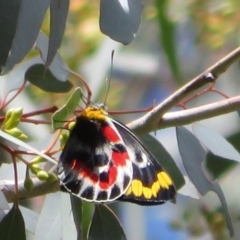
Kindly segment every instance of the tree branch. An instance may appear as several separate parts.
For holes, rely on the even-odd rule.
[[[229,68],[235,62],[240,59],[240,47],[239,47],[212,66],[206,70],[201,74],[192,80],[167,98],[153,109],[142,117],[128,124],[131,130],[132,130],[138,134],[144,134],[156,130],[156,125],[157,126],[162,127],[161,123],[163,123],[161,119],[165,113],[174,107],[184,99],[191,94],[192,94],[202,87],[217,80],[217,78]],[[201,120],[205,118],[196,119],[198,118],[194,117],[194,121]],[[189,119],[188,123],[193,121]],[[150,126],[155,126],[154,129]],[[231,110],[231,103],[229,106]],[[180,114],[182,114],[182,110]],[[232,111],[227,111],[230,112]]]
[[[237,97],[234,97],[217,102],[194,108],[185,110],[168,113],[165,114],[155,127],[154,131],[161,128],[165,128],[169,127],[178,126],[189,124],[198,121],[214,117],[232,112],[236,111],[240,109],[240,96],[235,96]]]
[[[23,181],[19,181],[18,188],[18,199],[21,200],[27,199],[35,197],[44,195],[50,193],[56,192],[59,191],[59,185],[58,181],[52,182],[45,182],[41,181],[36,178],[33,179],[33,189],[30,191],[26,190],[24,186],[24,182]],[[14,181],[6,180],[2,180],[4,181],[0,181],[0,190],[2,191],[5,196],[7,201],[9,202],[13,202],[15,198],[15,188]]]

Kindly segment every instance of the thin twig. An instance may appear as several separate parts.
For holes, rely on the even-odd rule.
[[[185,110],[167,113],[166,113],[154,128],[152,131],[156,131],[155,130],[169,127],[185,125],[193,123],[202,120],[218,116],[240,110],[240,95],[238,96],[219,101],[214,103],[208,104],[194,108]]]

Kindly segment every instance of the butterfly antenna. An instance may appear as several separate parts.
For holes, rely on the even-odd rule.
[[[111,55],[111,64],[110,75],[109,79],[106,79],[107,83],[106,93],[105,98],[103,104],[105,107],[107,99],[110,87],[112,77],[113,69],[113,64],[114,52],[116,51],[112,50]]]

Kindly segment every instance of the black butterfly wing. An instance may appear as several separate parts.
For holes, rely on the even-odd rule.
[[[131,184],[128,189],[118,200],[127,201],[135,203],[142,205],[155,205],[162,204],[167,201],[175,199],[176,192],[174,184],[171,179],[169,175],[162,167],[152,154],[147,150],[141,142],[128,128],[117,121],[113,120],[115,126],[122,137],[124,142],[127,147],[128,153],[132,162],[133,174],[132,180]]]
[[[108,118],[100,120],[99,119],[91,120],[85,117],[81,116],[77,118],[74,128],[71,130],[69,138],[60,156],[58,167],[58,174],[60,181],[60,186],[63,191],[67,191],[87,201],[98,202],[107,202],[115,200],[124,193],[130,184],[132,175],[132,165],[123,144],[121,138],[112,122]],[[113,141],[119,141],[116,143]]]

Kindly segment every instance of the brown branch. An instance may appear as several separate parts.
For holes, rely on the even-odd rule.
[[[186,125],[198,121],[214,117],[229,113],[240,110],[240,96],[235,96],[237,97],[234,97],[217,102],[194,108],[185,110],[168,113],[165,114],[152,131],[154,131],[160,128],[164,128],[176,126]]]
[[[240,59],[240,47],[239,47],[222,59],[185,85],[170,96],[158,105],[152,110],[146,114],[142,117],[132,122],[128,125],[133,131],[139,134],[147,133],[153,131],[151,125],[155,126],[160,124],[159,122],[164,114],[168,111],[174,107],[184,99],[191,94],[195,92],[200,88],[204,86],[217,80],[218,77],[223,73],[235,62]],[[199,120],[198,118],[194,121]]]

